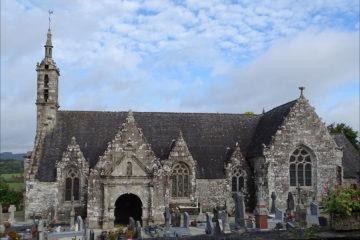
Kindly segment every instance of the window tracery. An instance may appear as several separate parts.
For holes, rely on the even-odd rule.
[[[290,165],[289,169],[290,181],[290,186],[298,186],[296,185],[305,186],[311,186],[312,184],[312,160],[309,151],[302,147],[298,147],[292,154],[290,157]]]
[[[74,169],[70,169],[67,173],[65,181],[65,201],[79,200],[80,198],[80,185],[79,172]]]
[[[172,180],[172,197],[189,197],[190,195],[190,171],[187,165],[183,163],[178,163],[173,166]]]
[[[232,192],[244,192],[245,188],[245,184],[246,172],[239,167],[241,166],[235,166],[232,171],[232,179],[231,177],[232,183]]]

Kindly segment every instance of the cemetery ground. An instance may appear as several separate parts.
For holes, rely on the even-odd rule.
[[[86,220],[76,215],[73,207],[67,222],[59,222],[54,212],[43,218],[34,218],[24,223],[22,212],[16,212],[16,207],[11,205],[7,214],[0,213],[0,219],[4,224],[0,228],[0,240],[21,239],[54,240],[68,240],[72,239],[83,240],[108,240],[135,239],[211,239],[244,239],[259,240],[282,239],[360,239],[360,228],[350,231],[334,231],[330,216],[336,212],[328,213],[328,209],[336,209],[337,213],[342,212],[340,204],[344,204],[344,200],[337,202],[344,193],[352,199],[352,193],[356,202],[360,198],[359,190],[350,188],[344,188],[329,194],[328,201],[324,203],[326,209],[321,207],[317,202],[311,200],[306,203],[299,202],[295,207],[290,203],[287,210],[282,210],[276,207],[276,196],[273,195],[269,210],[260,198],[254,212],[245,212],[244,199],[241,193],[235,194],[235,208],[230,217],[225,208],[217,207],[211,212],[202,212],[201,205],[194,211],[189,211],[191,215],[182,209],[165,207],[163,224],[143,226],[139,220],[135,221],[131,216],[127,225],[116,225],[114,229],[105,231],[100,229],[87,229]],[[350,201],[342,206],[346,210],[347,203],[356,210],[357,205]],[[359,217],[354,222],[350,222],[351,227],[360,223]],[[344,213],[340,222],[348,216]]]

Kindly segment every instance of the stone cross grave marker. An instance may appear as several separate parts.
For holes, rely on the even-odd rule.
[[[275,208],[275,220],[283,222],[281,221],[283,221],[283,217],[284,215],[283,210],[282,212],[279,208]]]
[[[236,227],[245,227],[245,207],[243,194],[241,192],[237,192],[235,196],[236,197],[235,206],[235,221]]]
[[[190,220],[189,214],[186,212],[184,212],[183,215],[183,226],[181,227],[185,228],[189,228]]]
[[[15,205],[10,205],[9,209],[8,210],[10,214],[9,215],[9,221],[10,223],[14,223],[15,221],[15,213],[16,209]]]
[[[169,231],[171,222],[171,215],[169,207],[165,207],[164,217],[165,221],[165,230],[168,231]]]
[[[270,213],[274,214],[275,213],[276,203],[276,197],[277,197],[275,193],[276,192],[272,192],[271,197],[272,200]]]
[[[212,214],[207,212],[206,215],[206,224],[205,233],[211,235],[214,233],[214,226],[212,220],[212,216],[213,218]]]

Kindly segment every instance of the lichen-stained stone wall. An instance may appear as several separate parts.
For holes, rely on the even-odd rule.
[[[189,169],[189,178],[190,188],[189,197],[183,198],[177,198],[172,196],[170,202],[177,204],[190,204],[194,203],[195,199],[196,185],[196,163],[193,158],[189,150],[186,142],[181,131],[180,131],[178,139],[175,142],[175,144],[169,155],[167,163],[173,168],[176,164],[180,163],[184,163]],[[169,185],[170,193],[172,192],[172,180]]]
[[[58,187],[56,182],[42,182],[35,180],[27,180],[26,183],[25,211],[25,218],[30,219],[35,213],[35,216],[40,216],[46,219],[50,211],[58,206]]]
[[[212,211],[217,206],[225,206],[225,203],[232,200],[231,196],[228,191],[227,184],[225,179],[198,179],[196,180],[197,188],[196,196],[197,198],[199,203],[201,204],[203,212],[208,211]]]
[[[312,186],[303,186],[301,191],[304,199],[311,197],[315,197],[319,202],[321,199],[321,195],[325,187],[330,187],[336,185],[337,167],[342,165],[342,152],[337,146],[328,131],[325,125],[317,115],[306,99],[301,95],[296,104],[293,106],[288,115],[268,146],[264,148],[264,154],[266,161],[264,165],[268,165],[267,170],[267,181],[268,185],[265,191],[269,199],[270,194],[274,191],[277,196],[278,207],[286,208],[286,201],[288,192],[292,192],[296,196],[297,191],[295,186],[290,186],[289,171],[289,160],[292,153],[297,147],[302,146],[310,151],[312,158]]]
[[[58,210],[65,213],[70,213],[71,209],[73,205],[79,210],[81,215],[85,216],[86,209],[87,193],[87,185],[89,170],[89,165],[82,153],[80,147],[76,142],[75,136],[74,138],[73,136],[66,150],[63,154],[63,156],[61,160],[57,162],[56,167],[57,172],[56,177],[57,175],[58,196],[57,196],[59,204]],[[72,170],[79,174],[77,176],[80,180],[80,199],[73,202],[65,200],[65,181],[67,177],[67,173]]]

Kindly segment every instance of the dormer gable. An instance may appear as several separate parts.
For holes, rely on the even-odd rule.
[[[132,111],[129,111],[128,115],[125,121],[122,125],[112,141],[108,143],[108,146],[104,154],[100,157],[98,162],[95,167],[99,171],[101,175],[123,176],[134,175],[144,175],[148,174],[147,167],[155,157],[150,145],[147,143],[146,139],[141,130],[137,125],[134,117]],[[131,166],[131,171],[129,170]]]

